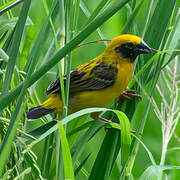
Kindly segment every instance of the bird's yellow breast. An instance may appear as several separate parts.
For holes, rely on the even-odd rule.
[[[115,83],[111,86],[110,87],[99,90],[87,91],[82,92],[78,92],[72,95],[71,95],[69,103],[69,108],[71,112],[74,112],[84,108],[99,107],[105,107],[112,101],[119,96],[120,96],[123,91],[124,90],[125,90],[130,80],[132,74],[133,68],[133,66],[131,62],[125,62],[123,61],[122,63],[118,63],[116,66],[118,70],[117,77],[116,75]]]

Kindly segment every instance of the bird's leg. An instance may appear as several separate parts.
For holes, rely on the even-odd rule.
[[[120,125],[118,124],[104,118],[100,117],[98,117],[98,120],[100,120],[110,124],[114,123],[115,124]],[[108,128],[106,127],[104,127],[105,132],[109,131],[108,130]]]
[[[98,117],[98,121],[99,120],[109,123],[115,123],[111,121],[101,117]]]
[[[121,98],[125,98],[131,100],[133,99],[130,97],[136,97],[141,99],[143,97],[139,96],[141,95],[135,94],[135,90],[134,90],[126,89],[128,90],[124,90],[123,92],[119,97],[117,102],[119,103]]]
[[[113,123],[119,125],[121,124],[116,123],[101,117],[98,117],[98,119],[107,123]],[[108,128],[106,127],[104,127],[105,132],[107,132]],[[131,133],[135,134],[135,131],[131,130]]]

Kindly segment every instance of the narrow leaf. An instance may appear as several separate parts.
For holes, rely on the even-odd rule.
[[[31,0],[27,0],[27,2],[23,4],[23,6],[17,23],[15,27],[15,32],[14,32],[12,40],[11,45],[8,51],[9,59],[7,66],[5,77],[4,83],[2,89],[2,94],[5,94],[9,91],[12,77],[13,72],[19,48],[23,32],[29,9],[31,2]]]
[[[74,176],[74,170],[72,162],[72,160],[69,147],[65,132],[62,124],[59,120],[58,122],[59,128],[59,133],[61,138],[61,142],[62,152],[64,165],[65,179],[73,179],[71,180],[75,179]]]
[[[121,154],[122,162],[122,166],[125,166],[127,160],[129,155],[130,149],[131,140],[130,129],[130,125],[129,120],[126,115],[122,112],[117,110],[111,110],[118,116],[119,122],[120,120],[121,132]]]
[[[146,169],[139,179],[140,180],[151,180],[158,179],[160,175],[161,175],[164,170],[167,170],[176,169],[180,170],[180,166],[171,166],[165,165],[167,166],[162,166],[158,165],[160,166],[151,166]]]
[[[80,171],[87,161],[91,154],[88,154],[87,156],[82,162],[76,169],[75,172],[75,176],[77,176]]]

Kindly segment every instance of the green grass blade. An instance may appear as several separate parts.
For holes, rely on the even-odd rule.
[[[16,2],[18,0],[13,0],[11,1],[10,1],[0,7],[0,12],[5,8],[6,8],[10,5]]]
[[[104,122],[100,121],[94,121],[94,122],[91,126],[81,137],[77,139],[75,143],[73,145],[71,149],[71,153],[73,154],[73,162],[75,165],[76,160],[79,158],[83,151],[85,147],[85,146],[90,139],[97,133],[104,124]]]
[[[167,28],[169,22],[176,2],[176,0],[171,0],[173,1],[158,1],[152,17],[146,32],[145,35],[144,39],[150,46],[151,47],[155,49],[160,49],[160,46],[163,41],[164,36],[166,32]],[[152,70],[149,68],[144,74],[144,79],[148,80],[144,83],[146,84],[150,79],[149,78],[154,72],[154,70]],[[164,13],[164,9],[168,10],[166,11],[168,12]],[[161,19],[162,23],[159,23],[159,19]],[[149,55],[146,57],[150,57],[153,55]],[[160,60],[159,63],[161,63]],[[156,27],[155,29],[153,28]],[[166,8],[167,7],[169,8]]]
[[[175,147],[167,149],[168,154],[169,153],[173,152],[174,154],[174,151],[180,151],[180,147]]]
[[[60,49],[59,48],[58,45],[59,47],[58,42],[56,37],[56,33],[55,28],[53,24],[52,18],[51,18],[47,3],[46,2],[45,0],[41,0],[43,1],[43,5],[47,16],[48,17],[52,32],[53,32],[53,35],[55,43],[56,50]]]
[[[47,150],[46,149],[47,153],[45,165],[44,168],[45,166],[45,173],[44,173],[46,178],[48,179],[50,176],[50,168],[52,163],[50,162],[53,162],[53,140],[55,136],[53,132],[49,137],[48,140],[48,150],[47,147],[45,147]]]
[[[28,87],[29,87],[41,77],[55,65],[59,62],[60,58],[61,59],[67,54],[71,51],[81,42],[97,28],[110,18],[112,16],[130,0],[124,0],[122,1],[116,1],[110,6],[101,14],[93,21],[81,32],[64,47],[60,50],[47,62],[41,66],[41,68],[34,73],[32,75],[29,82]],[[21,83],[12,91],[7,95],[1,96],[0,97],[0,111],[1,111],[13,100],[17,97],[23,85],[23,83]]]
[[[81,9],[88,18],[90,18],[91,14],[85,4],[82,0],[80,0],[80,5]]]
[[[37,158],[31,150],[30,152],[29,152],[25,154],[24,153],[24,158],[25,162],[28,167],[31,167],[31,172],[34,178],[35,176],[35,179],[40,179],[42,180],[42,176],[40,170],[37,165],[36,162],[36,158]]]
[[[130,129],[130,125],[129,120],[126,115],[122,112],[115,110],[111,110],[118,116],[119,122],[120,120],[121,132],[121,153],[122,161],[121,159],[122,165],[123,166],[125,166],[127,160],[129,156],[130,148],[131,140]]]
[[[31,168],[27,168],[17,176],[13,179],[16,180],[18,180],[22,178],[23,179],[26,177],[24,176],[31,173]]]
[[[8,62],[9,56],[3,51],[4,50],[0,48],[0,57],[6,62]]]
[[[91,14],[90,12],[83,1],[80,1],[80,6],[85,15],[89,18],[90,18]],[[97,30],[96,30],[98,33],[101,39],[104,39],[104,37],[100,29],[101,28],[97,28]],[[107,42],[104,42],[105,46],[107,46]]]
[[[123,34],[127,33],[134,20],[142,5],[144,1],[145,0],[142,0],[137,7],[132,13],[128,20],[127,24],[126,24],[121,33]]]
[[[23,153],[27,153],[29,150],[30,152],[30,150],[34,145],[38,143],[44,139],[49,135],[58,129],[58,124],[56,124],[53,126],[44,133],[37,139],[28,145],[27,147],[23,152]]]
[[[0,8],[0,16],[6,12],[20,3],[24,1],[22,0],[13,0],[9,2],[8,2],[2,6]]]
[[[75,3],[74,17],[73,21],[73,25],[72,25],[76,35],[77,30],[77,27],[79,15],[80,4],[80,0],[75,0],[74,5]]]
[[[101,11],[113,0],[101,0],[101,1],[97,6],[96,8],[91,15],[87,22],[88,25],[100,12]]]
[[[139,179],[140,180],[146,180],[159,179],[162,172],[166,170],[170,170],[175,169],[180,170],[180,166],[170,166],[166,165],[168,166],[149,166],[144,172]]]
[[[146,151],[147,152],[152,164],[153,165],[154,165],[155,167],[156,163],[152,154],[146,146],[137,136],[132,133],[131,135],[136,138]]]
[[[0,147],[0,162],[1,160],[0,167],[0,178],[2,175],[2,173],[5,165],[9,156],[11,149],[12,144],[14,140],[15,134],[16,136],[16,132],[18,125],[18,124],[20,121],[20,117],[21,117],[23,112],[22,109],[22,103],[25,91],[21,91],[20,95],[18,99],[16,107],[12,115],[11,120],[9,124],[8,129],[4,137]],[[20,110],[21,108],[21,112]]]
[[[67,1],[65,1],[65,23],[65,42],[66,44],[72,39],[74,35],[75,29],[73,29],[73,20],[72,22],[73,17],[74,9],[72,5],[69,0]],[[69,97],[70,78],[70,74],[72,63],[72,53],[70,52],[65,58],[64,71],[65,69],[66,79],[65,93],[65,97],[64,110],[65,110],[63,115],[66,116],[67,116],[68,111]]]
[[[156,49],[158,49],[162,40],[163,37],[166,31],[167,26],[173,10],[176,2],[176,0],[169,1],[165,0],[166,1],[161,1],[159,0],[157,4],[156,9],[155,9],[151,20],[147,30],[145,34],[144,40],[149,43],[150,47],[152,47]],[[160,18],[162,23],[159,23],[159,20]],[[164,9],[166,9],[166,13],[164,13]]]
[[[31,59],[36,59],[36,63],[38,63],[39,58],[41,54],[38,52],[40,52],[42,47],[44,47],[41,45],[44,45],[47,39],[48,38],[46,38],[50,30],[50,26],[51,27],[49,22],[49,18],[47,17],[44,22],[44,23],[41,28],[39,33],[34,43],[31,52],[30,50],[30,55],[28,57],[26,64],[24,68],[24,71],[27,72],[31,61]],[[55,21],[55,19],[57,16],[58,10],[59,12],[58,3],[55,1],[50,12],[50,16],[52,16],[52,20]]]
[[[14,28],[17,23],[18,19],[16,16],[15,18],[7,19],[2,20],[0,24],[0,47],[3,47],[3,50],[8,54],[9,54],[8,49],[12,40],[13,35],[15,30],[15,28]],[[32,25],[32,22],[28,16],[26,22],[26,26],[28,25]],[[2,70],[1,64],[0,62],[0,66]],[[3,68],[5,68],[4,66]]]
[[[65,132],[62,124],[59,120],[58,122],[59,128],[59,133],[61,138],[61,142],[62,152],[64,165],[65,179],[73,179],[71,180],[75,179],[74,176],[74,170],[72,162],[72,160],[69,147]]]
[[[33,136],[39,136],[46,132],[47,130],[54,126],[57,122],[55,121],[51,121],[47,123],[46,124],[39,127],[27,133]]]
[[[63,125],[67,123],[73,119],[77,118],[77,117],[90,113],[95,112],[99,112],[112,111],[110,109],[104,108],[88,108],[81,110],[68,116],[64,118],[61,122]]]
[[[2,89],[2,94],[6,94],[9,91],[11,83],[12,76],[16,60],[16,59],[18,52],[22,36],[26,21],[28,15],[29,7],[30,9],[31,0],[28,0],[28,1],[24,3],[22,9],[17,23],[15,27],[15,31],[13,35],[12,42],[10,48],[8,52],[9,52],[9,60],[7,66],[5,77],[4,83]]]
[[[101,179],[108,180],[112,169],[113,163],[114,165],[115,160],[120,148],[120,142],[121,144],[120,137],[120,131],[118,131],[114,129],[109,129],[108,132],[107,132],[102,144],[97,156],[94,164],[89,177],[89,180],[97,180]]]
[[[72,146],[76,140],[82,132],[83,131],[91,126],[94,122],[95,121],[91,120],[89,122],[90,117],[89,116],[91,115],[88,114],[81,116],[75,119],[68,124],[67,129],[67,133],[68,141],[71,148]]]
[[[77,128],[76,128],[71,131],[67,133],[67,137],[71,136],[81,131],[82,130],[83,130],[90,127],[94,122],[94,119],[93,121],[89,121],[85,123]]]
[[[60,23],[60,37],[61,35],[60,42],[60,48],[64,47],[65,39],[65,13],[64,4],[64,0],[60,0],[59,3],[60,15],[59,13]],[[63,67],[64,63],[64,58],[62,63],[61,60],[58,64],[59,75],[60,83],[61,94],[63,107],[62,108],[62,116],[64,119],[64,114],[65,116],[67,109],[66,111],[65,100],[65,93],[64,82],[63,78],[64,66]]]
[[[147,10],[145,15],[146,19],[146,21],[143,29],[142,36],[141,36],[143,39],[146,32],[150,21],[150,17],[152,10],[154,2],[154,0],[150,1],[148,1],[148,10]]]
[[[180,39],[175,47],[176,50],[174,51],[173,52],[171,56],[167,59],[167,62],[164,62],[164,63],[161,68],[162,69],[166,67],[175,57],[176,55],[180,54],[180,52],[177,50],[180,50]]]
[[[130,133],[130,124],[128,119],[124,113],[116,110],[112,110],[117,116],[120,122],[120,128],[115,126],[115,129],[109,129],[106,135],[100,150],[98,154],[92,169],[89,179],[101,179],[99,178],[105,179],[109,179],[110,174],[116,158],[118,154],[121,144],[121,160],[122,166],[125,166],[127,160],[129,155],[130,149],[131,138]],[[116,129],[121,129],[121,136],[119,135],[120,131],[114,130]],[[110,127],[114,127],[114,125],[110,124]]]
[[[22,51],[20,61],[19,59],[20,64],[19,62],[19,66],[18,68],[22,70],[23,70],[24,67],[27,61],[29,54],[31,48],[33,43],[34,43],[35,37],[35,26],[33,25],[31,25],[27,27],[26,37],[25,39],[24,46]]]
[[[165,45],[164,48],[164,49],[171,48],[171,49],[175,48],[175,44],[177,44],[180,39],[180,38],[177,38],[179,33],[180,33],[180,12],[179,13],[178,11],[175,19],[175,23],[173,25],[172,30],[171,30]]]
[[[88,154],[87,156],[82,162],[76,169],[74,173],[75,175],[76,176],[77,176],[79,172],[82,168],[89,158],[91,154]]]

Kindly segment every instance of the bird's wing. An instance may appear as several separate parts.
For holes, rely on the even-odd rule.
[[[114,66],[109,65],[103,62],[99,62],[93,67],[92,68],[91,64],[87,64],[83,67],[79,69],[74,69],[76,70],[71,71],[70,78],[70,93],[85,91],[92,90],[98,90],[106,88],[113,85],[115,81],[117,75],[118,69]],[[60,92],[60,83],[59,78],[56,80],[47,88],[46,93],[46,94],[50,94]],[[64,76],[64,84],[66,84],[66,76]],[[89,65],[90,67],[87,66]],[[85,70],[84,68],[85,66]]]

